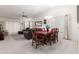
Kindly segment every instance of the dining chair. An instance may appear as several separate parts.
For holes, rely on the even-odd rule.
[[[42,45],[43,47],[44,43],[43,44],[44,40],[43,42],[43,37],[41,38],[39,38],[37,34],[34,33],[36,32],[32,32],[32,46],[36,46],[35,47],[37,50],[38,46]]]
[[[36,28],[37,31],[43,31],[43,29],[41,28]]]
[[[55,33],[53,29],[51,31],[50,38],[51,42],[55,43]]]
[[[32,45],[33,47],[35,43],[37,38],[36,33],[35,35],[36,29],[34,27],[32,30]]]
[[[55,43],[57,41],[58,43],[58,35],[59,29],[57,28],[55,28],[55,35],[54,33],[55,39]]]
[[[51,47],[52,44],[53,36],[53,35],[51,32],[49,35],[48,33],[46,40],[48,45],[49,43]]]
[[[33,31],[32,34],[32,46],[33,46],[37,38],[37,37],[34,33]]]

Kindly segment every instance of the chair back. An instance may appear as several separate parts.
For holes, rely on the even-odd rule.
[[[43,31],[43,29],[41,28],[36,28],[36,31]]]

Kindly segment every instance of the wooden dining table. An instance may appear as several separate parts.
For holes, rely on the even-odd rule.
[[[56,42],[57,39],[54,38],[58,36],[54,35],[56,34],[57,30],[53,29],[52,30],[46,31],[47,30],[41,31],[42,30],[36,31],[33,32],[33,33],[35,36],[37,40],[35,40],[36,44],[36,47],[41,44],[42,45],[48,45],[48,44],[52,45],[52,41],[53,43]]]
[[[51,31],[36,31],[35,34],[36,34],[38,38],[43,39],[44,44],[46,44],[47,46],[46,40],[47,42],[47,38],[50,38]]]
[[[45,35],[43,36],[50,34],[52,32],[50,31],[36,31],[35,34],[38,35]]]

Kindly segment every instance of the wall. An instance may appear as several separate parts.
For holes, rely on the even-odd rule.
[[[43,14],[40,15],[39,18],[44,19],[44,17],[50,15],[56,17],[54,16],[59,16],[70,15],[70,24],[71,22],[70,29],[70,33],[69,31],[70,35],[70,38],[73,40],[78,40],[77,35],[78,37],[77,31],[78,33],[77,26],[77,6],[75,5],[69,6],[71,5],[67,6],[60,6],[53,8],[52,8],[48,11]],[[53,20],[53,19],[52,18],[52,20]],[[52,23],[51,22],[51,24],[52,24]]]
[[[3,22],[4,24],[3,28],[4,26],[4,30],[7,30],[9,34],[16,34],[20,29],[21,31],[20,26],[20,24],[18,19],[14,19],[2,17],[0,17],[0,22]]]
[[[32,20],[34,19],[30,18],[23,17],[21,20],[20,18],[21,22],[19,21],[21,24],[21,30],[24,29],[26,29],[28,27],[32,28]],[[23,22],[23,26],[22,24]]]
[[[79,6],[77,6],[77,23],[79,23]]]
[[[78,25],[78,33],[77,31],[78,35],[78,40],[79,38],[79,22]]]
[[[78,30],[77,34],[78,32],[78,40],[79,38],[79,6],[77,6],[77,20]]]
[[[8,21],[10,22],[6,22],[6,30],[7,30],[9,34],[14,34],[18,33],[19,30],[20,32],[20,23],[18,22]]]
[[[4,26],[4,30],[7,30],[9,34],[16,34],[17,32],[22,30],[28,27],[29,27],[29,22],[30,20],[30,25],[32,29],[32,20],[31,22],[32,18],[26,18],[20,19],[22,18],[18,19],[14,19],[2,17],[0,17],[0,23],[4,23],[3,26],[4,24],[3,28]],[[21,21],[24,21],[24,25],[23,25]]]
[[[0,21],[0,23],[2,26],[1,25],[2,28],[0,29],[5,30],[5,22],[4,21]]]

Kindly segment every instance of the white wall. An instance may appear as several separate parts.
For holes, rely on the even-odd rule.
[[[32,27],[32,18],[26,18],[25,21],[25,28],[29,27],[29,25],[31,29]]]
[[[77,30],[78,28],[78,33],[77,31],[78,35],[78,40],[79,38],[79,23],[77,24],[78,26]]]
[[[54,8],[50,8],[52,9],[39,16],[39,18],[43,19],[44,17],[50,15],[56,17],[54,16],[59,16],[70,15],[71,26],[70,27],[70,32],[68,33],[72,34],[70,36],[72,40],[77,40],[78,39],[77,36],[78,36],[77,33],[78,32],[77,27],[77,6],[75,5],[76,6],[73,5],[71,6],[59,6]],[[53,19],[52,18],[52,20],[53,20]]]
[[[4,18],[6,17],[0,17],[0,22],[4,22],[4,30],[7,30],[9,34],[15,34],[22,29],[20,29],[20,24],[18,19]]]
[[[78,40],[79,38],[79,6],[77,6],[77,19],[78,31]]]
[[[28,24],[29,20],[30,19],[30,25],[32,28],[32,20],[31,22],[32,18],[28,18],[22,19],[13,19],[4,17],[0,17],[0,22],[4,22],[4,30],[7,30],[9,34],[16,34],[17,32],[22,30],[28,27],[29,27],[29,22]],[[22,20],[24,20],[25,26],[23,29],[23,25],[21,23]]]
[[[20,23],[18,22],[13,22],[9,21],[11,22],[6,22],[6,30],[7,30],[9,34],[14,34],[18,33],[19,30],[20,32]]]
[[[26,18],[25,16],[24,18],[20,19],[20,21],[18,22],[23,23],[24,25],[21,24],[22,26],[21,26],[21,31],[22,29],[26,29],[27,27],[29,27],[30,24],[30,28],[32,28],[32,21],[33,19],[32,18]],[[24,26],[24,27],[23,27]]]

